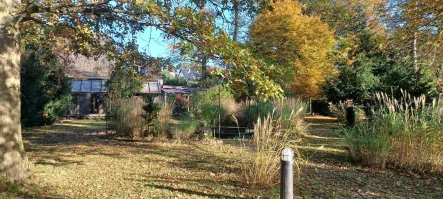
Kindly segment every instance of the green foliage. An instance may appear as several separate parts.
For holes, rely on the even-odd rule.
[[[49,103],[45,105],[44,110],[44,120],[45,124],[52,124],[59,119],[59,117],[65,116],[67,112],[67,110],[73,106],[73,99],[69,92],[68,93],[64,95],[59,97],[59,98],[49,102]]]
[[[144,113],[140,116],[145,119],[146,129],[148,134],[152,134],[157,135],[159,132],[159,128],[158,130],[159,125],[158,114],[161,109],[161,108],[160,104],[154,102],[154,97],[151,95],[147,95],[144,97],[144,101],[145,105],[142,106],[143,112]]]
[[[185,117],[187,118],[183,118],[178,122],[180,123],[175,124],[172,132],[171,137],[175,139],[188,139],[196,132],[198,125],[198,120],[196,120],[190,117]]]
[[[164,85],[179,86],[188,86],[188,83],[185,78],[181,77],[174,77],[167,72],[168,71],[164,71],[160,74],[162,75],[163,83]]]
[[[361,102],[359,101],[370,99],[371,95],[375,91],[379,88],[380,82],[379,77],[373,74],[374,67],[374,63],[363,54],[358,59],[354,67],[346,66],[340,69],[340,73],[337,84],[330,82],[329,87],[326,92],[330,101],[336,102],[344,100],[351,99],[356,102]]]
[[[387,55],[383,53],[370,54],[362,53],[353,66],[347,66],[340,68],[340,74],[337,80],[330,81],[325,93],[330,101],[335,102],[352,99],[355,103],[362,103],[370,99],[375,92],[384,92],[392,94],[397,97],[401,96],[400,90],[409,90],[413,96],[418,96],[423,93],[430,97],[436,96],[436,80],[427,68],[423,67],[420,71],[415,71],[412,66],[394,54]]]
[[[273,112],[274,108],[273,104],[270,102],[256,102],[258,103],[253,103],[248,107],[246,111],[247,117],[254,121],[259,118],[263,119],[265,117]]]
[[[230,120],[231,116],[237,112],[238,112],[238,107],[235,102],[234,97],[230,90],[226,87],[219,86],[215,86],[203,92],[199,92],[194,94],[191,106],[193,115],[200,120],[204,121],[208,124],[213,125],[217,125],[218,123],[219,114],[220,114],[222,123],[224,121]],[[220,101],[220,107],[219,104],[219,99]]]
[[[71,87],[71,80],[65,76],[63,68],[56,56],[50,49],[34,44],[29,44],[24,47],[25,52],[22,57],[21,68],[21,114],[22,124],[26,126],[33,126],[45,124],[52,124],[60,117],[64,116],[72,105],[72,99],[70,91]]]
[[[389,151],[390,143],[389,145],[390,140],[388,135],[384,132],[379,130],[385,130],[379,126],[377,126],[381,124],[376,122],[372,123],[365,121],[354,126],[342,129],[341,131],[350,147],[350,155],[353,160],[368,166],[377,166],[383,168],[385,167]]]
[[[280,117],[284,120],[290,119],[297,111],[301,111],[299,114],[304,116],[306,114],[308,105],[300,99],[292,98],[285,98],[287,99],[276,100],[272,102],[260,102],[252,103],[250,107],[246,108],[246,113],[248,118],[252,119],[254,121],[258,119],[262,119],[268,115],[270,115],[276,118]]]
[[[115,68],[112,72],[109,81],[107,81],[106,85],[108,89],[109,96],[115,99],[123,99],[133,97],[134,93],[140,91],[142,88],[144,83],[146,79],[143,75],[138,73],[135,69],[129,67],[121,66],[115,66]]]

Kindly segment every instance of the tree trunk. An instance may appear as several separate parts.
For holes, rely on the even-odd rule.
[[[233,1],[234,17],[234,23],[233,40],[236,41],[237,41],[239,28],[239,11],[240,13],[239,8],[239,0],[235,0]]]
[[[417,47],[417,36],[418,28],[414,30],[413,37],[413,64],[415,72],[418,72],[419,70],[418,62]],[[418,5],[418,1],[416,1],[415,4],[415,13],[416,13],[417,13]],[[417,24],[417,20],[418,18],[417,14],[416,14],[415,15],[414,23]]]
[[[20,5],[20,0],[0,0],[0,32],[0,169],[1,175],[5,176],[11,181],[19,181],[24,180],[28,172],[28,161],[25,153],[21,134],[20,113],[20,60],[19,37],[19,32],[18,23],[14,23],[13,13]]]
[[[415,72],[418,72],[419,70],[418,62],[417,47],[417,34],[418,33],[414,32],[413,45],[413,64]]]
[[[207,54],[205,53],[202,54],[202,59],[201,66],[202,74],[201,72],[202,76],[201,79],[203,80],[207,78],[208,74],[207,73]]]

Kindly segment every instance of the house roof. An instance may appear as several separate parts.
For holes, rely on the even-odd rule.
[[[74,93],[106,93],[107,91],[107,89],[105,85],[106,81],[107,80],[101,79],[90,79],[86,80],[74,80],[71,87],[71,92]]]
[[[72,61],[71,67],[70,67],[67,75],[76,79],[90,79],[94,78],[103,79],[109,79],[111,72],[113,62],[108,59],[104,56],[101,56],[96,58],[83,56],[84,55],[68,55],[68,59]]]
[[[197,70],[187,69],[181,69],[179,73],[179,76],[181,76],[185,78],[187,80],[197,80],[200,76],[201,75],[200,72],[196,71]]]
[[[144,84],[144,85],[141,91],[137,93],[144,94],[156,94],[154,93],[160,94],[162,92],[163,80],[152,80],[149,82]]]
[[[182,86],[175,86],[163,85],[162,90],[162,92],[169,94],[187,94],[197,91],[201,89],[197,88]]]

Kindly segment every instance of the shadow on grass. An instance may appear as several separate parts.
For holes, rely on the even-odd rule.
[[[49,199],[57,199],[66,198],[64,197],[51,192],[52,189],[48,187],[40,187],[39,185],[35,184],[24,183],[24,184],[11,183],[7,181],[3,178],[1,178],[0,181],[0,198],[22,198],[26,199],[30,198]]]
[[[398,199],[405,198],[443,198],[443,193],[440,188],[443,182],[439,179],[427,177],[418,178],[414,176],[408,176],[389,171],[367,168],[357,167],[350,165],[324,164],[311,163],[303,166],[301,177],[296,181],[298,194],[310,198],[394,198]]]
[[[151,184],[147,184],[144,186],[154,187],[152,188],[167,190],[174,192],[178,192],[187,194],[192,195],[196,195],[196,196],[213,198],[230,199],[241,199],[245,197],[234,197],[226,195],[218,194],[213,194],[196,191],[191,190],[187,189],[179,188],[175,188],[167,186]]]

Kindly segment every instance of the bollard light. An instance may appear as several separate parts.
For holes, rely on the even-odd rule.
[[[288,148],[284,148],[281,152],[281,172],[280,193],[280,198],[283,199],[293,199],[293,169],[294,157],[294,153],[292,149],[287,147]]]

